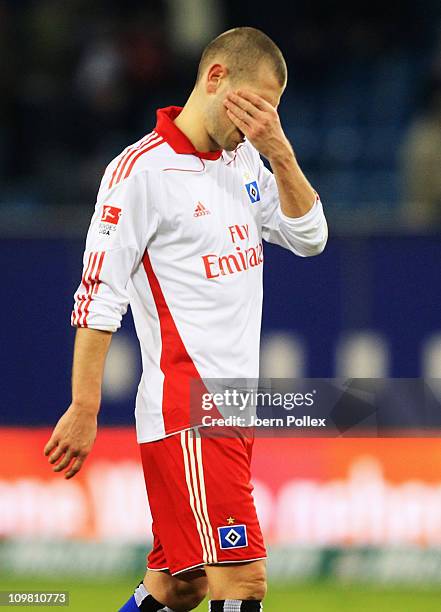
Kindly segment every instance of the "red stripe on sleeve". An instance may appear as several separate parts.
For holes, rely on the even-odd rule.
[[[145,145],[156,136],[155,132],[151,132],[151,133],[145,136],[138,145],[130,147],[121,157],[112,175],[111,179],[109,183],[109,190],[115,184],[119,181],[119,177],[117,181],[116,178],[119,172],[123,170],[126,161],[134,151],[138,150]]]
[[[90,304],[93,298],[93,296],[97,291],[100,283],[99,278],[101,271],[105,253],[103,250],[99,255],[98,263],[90,283],[89,287],[88,296],[89,296],[87,302],[85,303],[83,317],[83,326],[88,328],[87,317],[88,317]],[[95,257],[95,262],[97,257]],[[98,256],[98,253],[95,255]]]
[[[76,303],[74,309],[73,317],[73,321],[76,326],[79,322],[81,315],[81,309],[87,296],[88,278],[92,263],[94,254],[94,252],[90,252],[87,264],[84,268],[82,279],[82,287],[84,287],[84,293],[78,293],[76,299]]]
[[[140,157],[149,151],[155,148],[164,142],[162,138],[161,140],[155,143],[140,151],[135,155],[131,158],[130,162],[124,175],[124,179],[128,178],[132,170],[134,165],[139,157]]]

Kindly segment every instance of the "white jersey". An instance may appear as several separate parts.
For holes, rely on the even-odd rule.
[[[327,225],[318,195],[311,210],[300,218],[289,218],[282,213],[275,178],[263,164],[258,153],[249,142],[243,142],[234,152],[218,151],[200,154],[172,121],[182,109],[170,107],[157,111],[158,121],[155,130],[125,150],[109,164],[103,177],[86,241],[82,281],[75,295],[72,325],[116,332],[130,302],[142,354],[143,374],[138,389],[135,412],[138,439],[140,443],[159,439],[190,427],[189,404],[189,384],[192,379],[236,378],[257,379],[259,374],[259,352],[262,300],[263,240],[281,245],[301,257],[321,253],[327,240]]]

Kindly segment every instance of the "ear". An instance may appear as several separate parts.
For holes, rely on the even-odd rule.
[[[206,92],[209,94],[215,94],[222,82],[222,80],[226,78],[228,74],[228,69],[222,64],[217,63],[210,66],[207,73],[206,82]]]

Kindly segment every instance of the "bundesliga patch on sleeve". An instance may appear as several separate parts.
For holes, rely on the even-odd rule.
[[[259,188],[257,182],[258,181],[254,181],[247,183],[245,186],[251,203],[255,203],[259,201],[260,201],[260,195]]]
[[[121,209],[113,206],[105,205],[103,208],[103,213],[101,219],[102,222],[107,222],[116,225],[118,224],[121,213]]]
[[[110,236],[111,232],[115,231],[121,215],[121,210],[120,208],[108,205],[104,205],[100,223],[99,228],[99,233],[101,234]]]
[[[243,548],[248,546],[246,525],[237,525],[231,526],[218,527],[218,531],[220,548],[224,550],[227,549],[239,548]]]

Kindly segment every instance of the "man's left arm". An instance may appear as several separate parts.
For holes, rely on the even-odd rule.
[[[225,102],[229,118],[244,134],[253,146],[270,162],[273,174],[261,164],[262,190],[267,193],[266,212],[262,220],[264,239],[279,244],[302,256],[314,255],[323,251],[327,240],[327,226],[321,202],[300,168],[292,148],[282,129],[277,111],[271,104],[259,96],[246,90],[239,90],[228,95]]]

